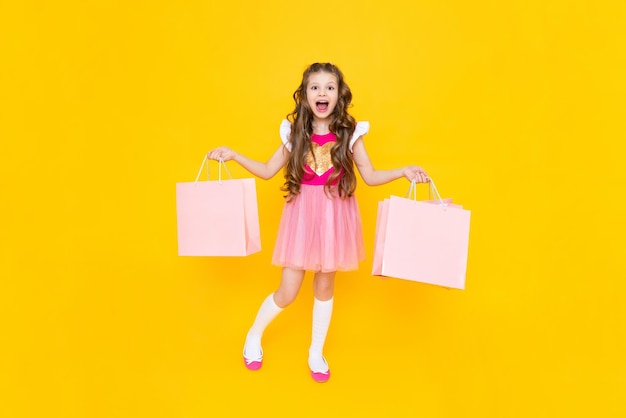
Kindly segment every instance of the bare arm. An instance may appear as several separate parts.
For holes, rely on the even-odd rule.
[[[289,151],[282,144],[274,153],[266,163],[256,161],[236,152],[229,148],[224,146],[213,149],[207,153],[208,158],[215,160],[220,160],[227,161],[232,160],[236,162],[252,174],[265,180],[272,178],[286,163],[289,155]]]
[[[353,157],[358,170],[366,184],[372,186],[382,185],[403,177],[410,181],[414,179],[418,183],[430,181],[427,175],[422,168],[415,166],[410,166],[389,170],[376,170],[373,165],[365,148],[362,136],[353,144]]]

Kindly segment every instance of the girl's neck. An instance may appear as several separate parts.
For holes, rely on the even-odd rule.
[[[329,121],[321,120],[314,120],[312,124],[313,128],[313,133],[319,135],[324,135],[329,133],[330,132],[329,125]]]

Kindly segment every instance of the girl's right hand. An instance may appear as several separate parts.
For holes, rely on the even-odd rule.
[[[232,150],[228,147],[222,146],[212,150],[207,153],[207,157],[210,159],[219,161],[220,160],[227,161],[231,160],[235,158],[237,154]]]

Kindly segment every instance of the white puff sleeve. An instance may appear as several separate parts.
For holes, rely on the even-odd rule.
[[[353,146],[357,139],[363,135],[367,134],[369,131],[370,126],[369,122],[365,121],[363,122],[357,122],[354,133],[351,139],[349,144],[349,148],[352,153],[353,150]]]
[[[291,124],[287,119],[283,119],[280,126],[280,136],[283,143],[287,150],[291,152],[291,144],[289,140],[289,136],[291,132]]]

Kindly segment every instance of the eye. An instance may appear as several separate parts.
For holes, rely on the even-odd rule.
[[[332,90],[331,91],[335,89],[335,87],[334,86],[330,86],[329,85],[328,90]]]
[[[316,86],[311,86],[310,89],[313,90],[317,90],[318,87]]]

